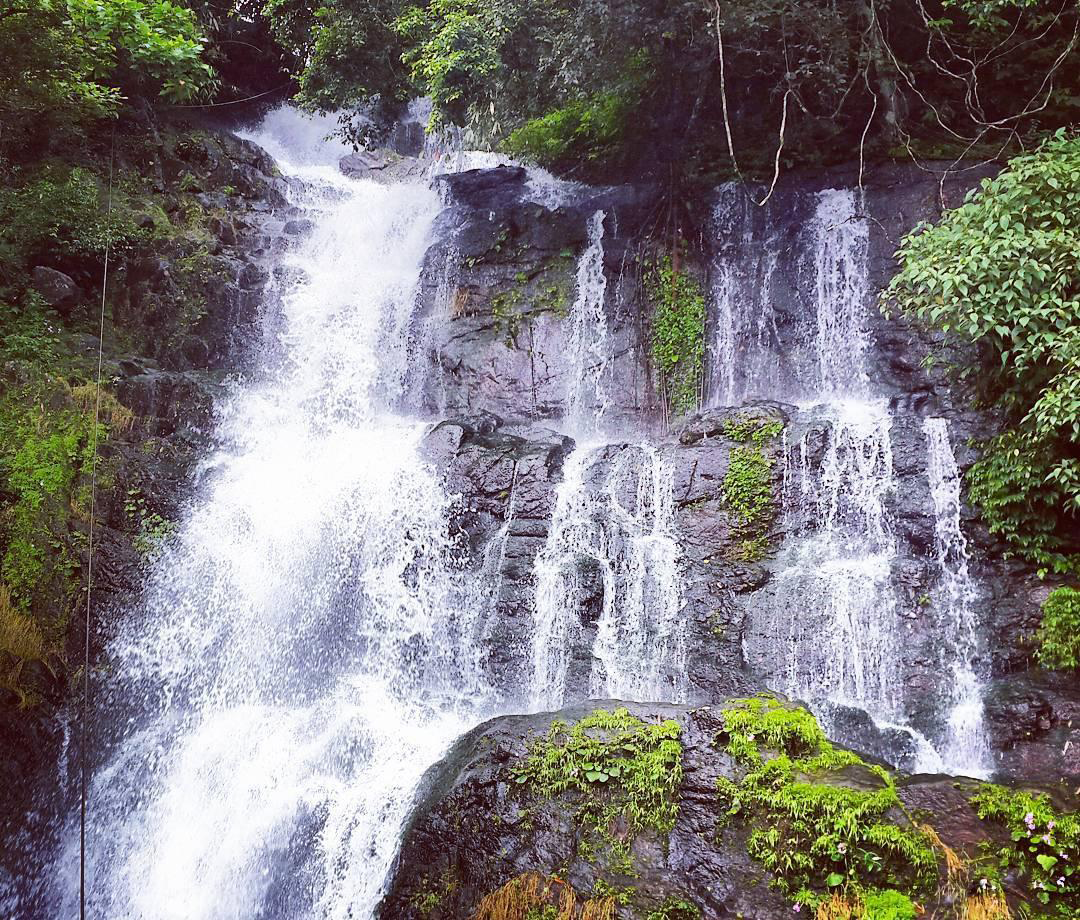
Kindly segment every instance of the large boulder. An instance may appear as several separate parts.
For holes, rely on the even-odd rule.
[[[467,734],[426,776],[379,916],[401,920],[439,920],[498,917],[520,920],[552,903],[568,917],[786,919],[835,891],[857,900],[856,890],[888,889],[890,898],[922,904],[928,916],[945,916],[970,898],[977,903],[988,885],[976,859],[984,848],[1010,847],[1009,827],[997,820],[981,820],[975,798],[986,788],[972,780],[892,774],[877,763],[830,744],[806,711],[775,697],[757,697],[692,708],[660,704],[590,702],[555,713],[498,717]],[[1011,898],[1030,898],[1028,880],[1015,870],[1002,879]]]

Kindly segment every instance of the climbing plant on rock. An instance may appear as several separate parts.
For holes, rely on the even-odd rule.
[[[665,253],[657,258],[647,271],[645,282],[646,292],[652,305],[651,357],[667,405],[674,415],[687,414],[699,405],[704,370],[706,305],[701,285],[694,276],[676,262],[671,254]]]

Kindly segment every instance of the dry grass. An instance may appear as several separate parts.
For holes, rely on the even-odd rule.
[[[607,897],[590,899],[584,902],[580,916],[580,920],[615,920],[615,897]]]
[[[586,900],[579,905],[574,889],[563,880],[553,877],[545,877],[535,872],[528,872],[516,877],[481,900],[473,916],[473,920],[524,920],[530,911],[546,907],[555,907],[555,920],[615,920],[615,898],[611,896]]]
[[[815,920],[858,920],[863,917],[862,907],[859,903],[854,904],[839,892],[834,892],[830,899],[819,904],[815,916]]]
[[[115,395],[103,389],[100,392],[100,400],[98,406],[98,387],[93,382],[70,389],[72,397],[81,410],[92,414],[97,408],[100,412],[100,416],[106,423],[110,431],[116,433],[130,430],[134,422],[134,412],[122,404]]]
[[[13,604],[8,586],[0,584],[0,652],[5,652],[21,661],[43,661],[46,654],[46,644],[40,629],[33,619],[21,612]]]
[[[931,845],[941,854],[945,862],[947,873],[947,880],[950,886],[960,885],[966,887],[969,871],[967,862],[941,839],[937,831],[928,824],[922,824],[918,827],[926,836]]]
[[[549,904],[556,907],[558,920],[574,920],[576,913],[576,896],[571,886],[557,879],[548,879],[537,873],[528,872],[516,877],[495,891],[485,896],[476,908],[473,920],[523,920],[529,911]]]
[[[965,903],[963,911],[963,920],[1012,920],[1013,915],[1003,894],[999,892],[991,893],[987,892],[968,897]]]
[[[33,690],[23,685],[22,676],[23,667],[28,660],[47,664],[48,647],[45,638],[36,622],[13,605],[8,587],[0,583],[0,687],[17,695],[21,707],[30,707],[38,698]]]

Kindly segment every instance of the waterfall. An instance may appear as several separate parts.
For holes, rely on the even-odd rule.
[[[609,399],[604,387],[604,376],[611,358],[611,344],[605,307],[607,280],[604,270],[604,251],[603,244],[605,213],[600,209],[589,219],[587,245],[578,262],[576,281],[576,298],[569,315],[569,367],[566,412],[567,425],[576,436],[589,437],[598,433]]]
[[[547,541],[534,564],[535,593],[530,702],[533,707],[554,708],[563,705],[574,692],[574,652],[595,626],[587,677],[581,676],[579,693],[634,699],[682,699],[685,693],[685,633],[679,616],[682,600],[675,527],[672,471],[660,452],[651,446],[606,446],[601,433],[609,398],[604,379],[613,356],[606,309],[607,283],[603,247],[605,212],[597,210],[588,221],[586,247],[578,261],[575,301],[570,312],[570,364],[565,425],[580,441],[565,462]]]
[[[567,459],[558,492],[548,539],[535,564],[536,589],[532,657],[531,701],[535,707],[561,707],[572,696],[572,654],[588,630],[587,612],[595,613],[595,628],[586,688],[589,696],[647,700],[684,700],[686,695],[685,644],[678,542],[674,527],[672,472],[661,451],[649,445],[579,448]]]
[[[805,513],[806,519],[793,527],[798,536],[779,561],[783,564],[768,591],[768,614],[777,633],[787,644],[784,691],[817,704],[826,727],[831,727],[831,708],[837,705],[862,709],[881,722],[903,722],[899,674],[900,640],[895,599],[890,579],[897,548],[887,505],[895,486],[890,435],[891,418],[883,401],[868,398],[865,365],[867,342],[865,323],[870,291],[867,272],[868,230],[857,214],[859,202],[854,191],[830,189],[818,194],[806,234],[813,310],[813,361],[803,386],[816,396],[803,412],[809,427],[798,448],[798,504],[789,513]],[[821,458],[810,457],[809,438],[823,430],[826,444]]]
[[[779,395],[784,364],[776,347],[777,334],[776,316],[772,306],[772,282],[779,258],[775,246],[759,245],[749,197],[741,183],[729,183],[720,188],[712,213],[712,230],[722,245],[712,261],[710,289],[713,306],[713,335],[710,353],[710,405],[736,406],[752,395],[760,397]]]
[[[855,706],[891,722],[900,719],[896,613],[890,578],[896,542],[884,504],[894,488],[889,417],[882,405],[852,401],[825,407],[822,421],[827,425],[828,442],[819,462],[810,461],[807,437],[799,445],[794,488],[799,506],[810,513],[797,538],[779,557],[780,567],[765,593],[771,631],[786,644],[783,691],[813,703]],[[830,713],[824,708],[820,714],[828,726]]]
[[[927,447],[927,474],[935,517],[934,553],[940,578],[932,601],[940,611],[944,654],[943,669],[953,678],[946,688],[949,709],[942,758],[956,771],[978,777],[988,776],[989,751],[985,731],[981,682],[973,667],[979,649],[976,604],[980,592],[968,569],[969,554],[960,519],[960,475],[953,452],[946,419],[926,418],[923,426]]]
[[[871,385],[867,365],[871,347],[866,323],[871,296],[868,268],[869,234],[858,193],[830,188],[817,194],[804,233],[803,285],[813,306],[803,337],[809,353],[787,395],[800,406],[797,421],[805,433],[785,458],[783,493],[786,537],[773,566],[773,577],[751,602],[744,650],[777,689],[810,702],[826,728],[842,738],[852,710],[864,711],[878,728],[907,750],[897,754],[913,767],[970,772],[981,768],[980,688],[969,664],[975,652],[977,626],[972,603],[974,588],[967,571],[965,546],[959,526],[958,479],[946,432],[937,419],[927,423],[927,472],[934,497],[941,604],[945,611],[946,670],[954,686],[949,717],[936,745],[910,725],[902,668],[905,640],[894,577],[900,550],[891,509],[896,489],[891,440],[892,419],[885,399]],[[745,390],[756,395],[773,395],[767,379]],[[745,327],[726,334],[736,342],[757,333]],[[772,661],[771,646],[778,641],[785,650],[782,661]],[[722,329],[731,307],[720,301],[718,327]]]
[[[448,538],[452,500],[417,448],[427,425],[408,416],[408,368],[416,362],[410,335],[421,263],[441,201],[426,184],[387,186],[340,177],[308,120],[280,111],[255,135],[292,181],[294,201],[315,223],[311,235],[282,259],[283,326],[279,348],[268,351],[265,371],[234,390],[219,407],[218,446],[201,471],[200,486],[169,548],[156,560],[141,605],[122,620],[106,651],[110,667],[97,707],[113,732],[91,777],[88,834],[89,899],[95,916],[140,918],[315,917],[336,920],[372,916],[419,778],[463,729],[491,710],[480,674],[477,606],[465,603],[457,546]],[[77,820],[69,830],[58,889],[77,892],[70,875],[78,853]],[[78,908],[68,900],[54,915],[74,916]]]
[[[605,597],[593,647],[594,663],[590,683],[590,696],[640,700],[684,701],[686,697],[686,655],[681,582],[678,564],[680,555],[674,519],[673,471],[658,448],[646,445],[622,451],[613,465],[605,485],[608,526],[615,532],[608,545],[620,548],[614,559],[616,594]]]
[[[851,189],[830,189],[819,193],[808,233],[814,255],[813,270],[813,298],[816,322],[814,347],[817,361],[817,392],[827,397],[862,395],[866,392],[867,376],[865,364],[868,341],[865,323],[870,293],[867,266],[869,232],[865,218],[860,217],[858,195]]]

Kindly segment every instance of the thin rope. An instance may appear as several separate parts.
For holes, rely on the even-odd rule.
[[[292,85],[292,81],[289,81],[276,88],[243,98],[224,102],[219,102],[203,104],[194,104],[174,105],[173,108],[184,109],[200,109],[226,106],[249,102],[280,91]]]
[[[83,700],[81,725],[80,806],[80,920],[86,920],[86,844],[88,733],[90,694],[90,653],[92,574],[96,507],[96,479],[103,359],[103,343],[108,275],[111,245],[111,212],[112,204],[116,130],[114,124],[112,130],[106,215],[106,232],[99,330],[99,345],[95,393],[94,423],[92,431],[91,507],[90,511],[83,672]]]

